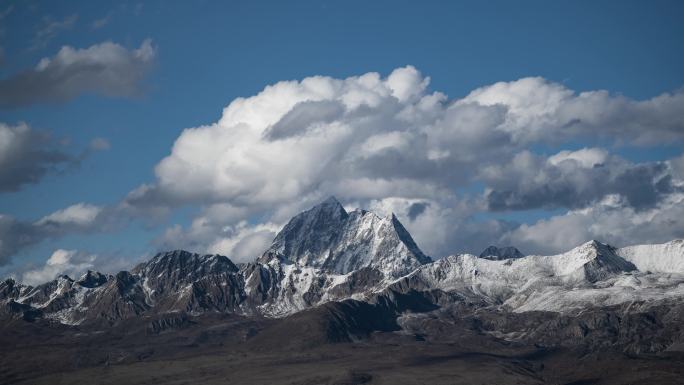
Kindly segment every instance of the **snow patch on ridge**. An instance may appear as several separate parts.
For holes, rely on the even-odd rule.
[[[617,250],[617,254],[626,260],[632,263],[641,271],[684,274],[684,240],[680,239],[661,244],[639,245],[624,247]]]

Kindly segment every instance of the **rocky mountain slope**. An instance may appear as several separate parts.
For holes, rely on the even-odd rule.
[[[35,287],[25,286],[10,279],[0,284],[0,300],[5,304],[4,313],[9,316],[30,319],[44,317],[66,324],[101,322],[113,323],[119,320],[151,313],[187,312],[195,315],[207,312],[223,312],[247,315],[284,316],[321,303],[349,298],[362,298],[372,291],[382,289],[392,281],[431,261],[420,250],[409,234],[394,215],[383,218],[361,209],[348,214],[334,197],[294,217],[275,238],[272,245],[253,263],[234,265],[228,257],[217,255],[200,255],[179,250],[158,254],[149,261],[137,266],[129,272],[123,271],[113,276],[90,271],[76,281],[66,276]]]
[[[680,383],[684,359],[684,241],[677,240],[663,244],[616,248],[593,240],[564,253],[550,256],[525,256],[515,248],[487,248],[478,256],[463,253],[432,261],[424,255],[395,216],[381,217],[361,209],[349,213],[333,198],[291,219],[263,254],[250,263],[235,264],[226,256],[197,254],[179,250],[161,253],[130,270],[111,275],[90,271],[75,279],[64,275],[34,288],[8,279],[0,283],[0,383],[257,383],[308,383],[351,384],[374,383],[629,384]]]
[[[439,311],[459,306],[486,311],[522,314],[551,313],[568,316],[594,309],[621,306],[622,312],[644,312],[665,302],[684,303],[684,241],[678,240],[659,245],[632,246],[618,249],[596,241],[590,241],[562,254],[550,256],[525,256],[516,249],[489,247],[479,256],[465,254],[449,256],[433,262],[419,248],[395,216],[381,217],[361,209],[348,214],[336,199],[330,198],[319,205],[294,217],[275,238],[272,244],[255,262],[235,265],[228,257],[217,255],[200,255],[180,250],[162,253],[130,270],[108,275],[90,271],[75,280],[65,275],[37,287],[26,286],[9,279],[0,284],[0,317],[7,321],[45,319],[68,325],[112,325],[127,319],[164,315],[185,314],[191,317],[212,313],[279,318],[331,302],[354,300],[382,308],[389,324],[409,325],[407,313],[429,313],[440,319]]]

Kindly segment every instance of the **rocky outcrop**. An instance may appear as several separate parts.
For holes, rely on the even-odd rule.
[[[508,259],[523,258],[525,255],[520,252],[517,248],[510,246],[500,248],[495,246],[490,246],[483,250],[479,257],[492,260],[503,260]]]

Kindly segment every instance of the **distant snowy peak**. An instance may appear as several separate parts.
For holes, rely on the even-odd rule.
[[[551,279],[560,284],[565,283],[575,284],[595,282],[615,274],[632,271],[636,269],[634,265],[617,255],[613,247],[594,241],[590,241],[565,253],[551,256],[529,256],[511,259],[501,260],[482,258],[473,255],[465,254],[446,257],[431,264],[423,266],[412,275],[421,277],[427,287],[440,288],[448,288],[487,282],[506,291],[527,285],[535,279]]]
[[[656,244],[638,245],[621,248],[616,251],[621,257],[635,265],[640,271],[647,272],[675,273],[684,274],[684,240],[680,239],[661,244]]]
[[[500,260],[521,258],[525,256],[517,248],[510,246],[500,248],[495,246],[489,246],[478,256],[481,258],[493,260]]]
[[[387,217],[381,217],[373,213],[359,209],[348,214],[335,198],[331,197],[319,205],[292,218],[276,237],[260,261],[264,262],[276,255],[291,263],[323,269],[342,275],[363,268],[375,268],[390,277],[397,277],[406,274],[420,266],[431,261],[418,247],[408,232],[393,214]]]
[[[588,280],[586,281],[595,282],[606,278],[612,274],[637,270],[635,265],[621,257],[617,253],[617,249],[609,245],[593,240],[592,240],[565,253],[547,258],[554,258],[556,270],[562,273],[558,275],[573,275]]]

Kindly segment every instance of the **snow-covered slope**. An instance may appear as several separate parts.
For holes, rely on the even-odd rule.
[[[684,274],[684,240],[679,239],[662,244],[640,245],[631,246],[617,249],[617,254],[626,260],[634,264],[638,270],[643,271]]]
[[[613,248],[609,246],[596,241],[591,241],[565,253],[552,256],[531,256],[513,259],[501,260],[490,260],[467,254],[450,256],[418,269],[413,275],[420,276],[429,287],[447,289],[457,287],[492,286],[503,287],[509,290],[529,283],[533,281],[551,279],[560,283],[577,284],[587,284],[616,273],[636,270],[633,265],[616,255]]]
[[[415,288],[430,288],[484,298],[488,303],[519,312],[534,310],[559,311],[571,311],[581,307],[610,305],[632,301],[644,301],[674,297],[684,297],[684,275],[669,274],[665,275],[648,274],[637,270],[635,265],[619,256],[616,249],[596,241],[591,241],[565,253],[552,256],[533,256],[504,260],[489,260],[466,254],[447,257],[425,266],[397,282]],[[684,252],[677,256],[673,254],[672,259],[684,259]]]

